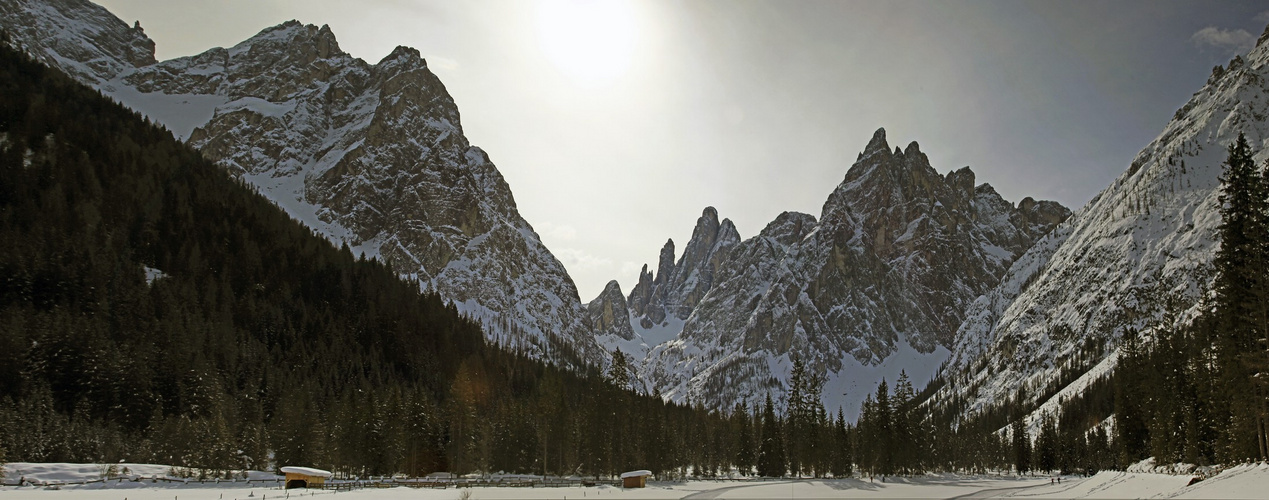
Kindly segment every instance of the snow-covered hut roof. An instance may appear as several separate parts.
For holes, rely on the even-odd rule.
[[[633,471],[625,472],[619,476],[623,479],[631,477],[650,476],[653,474],[648,470],[637,470]]]
[[[287,466],[280,469],[282,473],[302,474],[305,475],[319,477],[328,477],[332,476],[332,472],[313,468],[293,466]]]

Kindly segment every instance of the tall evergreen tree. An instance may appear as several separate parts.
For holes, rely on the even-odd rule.
[[[611,383],[617,387],[623,389],[630,389],[633,378],[632,371],[628,358],[623,351],[615,348],[611,354],[612,358],[608,373],[608,378]]]
[[[733,417],[736,426],[735,447],[736,451],[734,462],[741,475],[747,476],[751,473],[755,460],[752,425],[752,421],[746,407],[738,401],[733,412]]]
[[[1145,403],[1142,393],[1144,389],[1145,354],[1138,331],[1128,327],[1123,332],[1119,347],[1119,362],[1115,373],[1114,404],[1116,419],[1114,443],[1117,449],[1118,462],[1124,466],[1145,458],[1149,439]]]
[[[1055,470],[1057,465],[1057,457],[1058,453],[1057,446],[1058,437],[1055,425],[1050,415],[1046,414],[1041,419],[1041,425],[1039,434],[1036,441],[1035,452],[1034,456],[1036,469],[1043,472],[1049,472]]]
[[[1221,226],[1217,229],[1222,241],[1215,260],[1217,275],[1214,285],[1214,320],[1217,332],[1217,356],[1228,415],[1221,441],[1221,457],[1227,461],[1266,457],[1265,426],[1266,400],[1265,386],[1254,382],[1256,378],[1265,378],[1256,361],[1264,356],[1266,328],[1269,324],[1269,303],[1265,296],[1269,289],[1265,274],[1269,259],[1269,235],[1269,215],[1266,211],[1266,179],[1257,168],[1245,136],[1239,133],[1239,138],[1228,147],[1224,173],[1221,177]]]
[[[766,398],[762,415],[762,429],[761,442],[757,459],[758,465],[758,475],[766,477],[782,477],[787,473],[782,430],[776,415],[773,402],[769,394]]]
[[[843,410],[839,407],[833,429],[833,438],[834,450],[831,471],[835,478],[849,477],[853,471],[853,448],[851,442],[847,425],[844,418]]]
[[[1014,467],[1018,474],[1025,474],[1031,470],[1031,441],[1027,431],[1024,416],[1019,415],[1011,424],[1011,433],[1012,448],[1014,460]]]
[[[866,466],[871,474],[891,475],[896,473],[895,452],[895,435],[894,431],[895,413],[888,384],[883,378],[878,385],[876,392],[865,399],[858,424],[857,431],[860,437],[860,448],[861,466]]]
[[[919,468],[918,460],[921,458],[917,452],[917,437],[920,421],[912,407],[914,400],[915,392],[905,370],[902,370],[896,381],[893,402],[892,445],[894,461],[897,471],[910,473]]]
[[[1216,270],[1214,312],[1217,333],[1217,355],[1228,415],[1220,445],[1221,459],[1230,460],[1267,459],[1266,417],[1269,412],[1269,387],[1256,381],[1269,377],[1269,366],[1265,366],[1265,341],[1269,322],[1269,239],[1269,188],[1264,173],[1255,167],[1252,150],[1241,132],[1236,141],[1228,147],[1222,180],[1222,222],[1218,230],[1221,243],[1214,260]]]
[[[818,456],[823,448],[817,436],[819,425],[817,421],[818,412],[822,411],[821,398],[824,377],[809,371],[804,361],[799,357],[794,357],[791,373],[786,412],[786,454],[789,467],[793,474],[813,474]]]

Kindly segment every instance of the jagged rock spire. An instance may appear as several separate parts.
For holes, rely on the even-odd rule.
[[[684,249],[683,255],[675,262],[673,240],[667,241],[660,254],[656,280],[650,280],[650,288],[643,286],[646,272],[641,274],[640,283],[631,292],[629,302],[636,319],[643,328],[650,328],[665,321],[668,315],[684,320],[712,286],[716,273],[740,238],[732,222],[728,218],[719,222],[717,210],[713,207],[706,207],[697,221],[690,240]]]

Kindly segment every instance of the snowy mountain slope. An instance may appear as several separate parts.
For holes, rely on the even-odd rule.
[[[711,286],[687,316],[679,336],[652,349],[640,370],[643,377],[662,394],[673,399],[699,401],[709,406],[727,407],[738,401],[760,399],[765,392],[782,392],[792,355],[807,360],[813,370],[829,374],[825,400],[853,411],[878,379],[906,369],[918,384],[934,375],[934,369],[944,358],[965,307],[978,295],[993,287],[1012,261],[1070,212],[1056,203],[1024,200],[1017,207],[1001,198],[988,184],[975,185],[974,173],[965,168],[940,176],[914,141],[904,150],[890,149],[883,129],[878,131],[825,204],[819,220],[808,214],[785,212],[754,237],[734,245],[712,275]],[[673,244],[666,244],[657,278],[672,272]],[[708,228],[713,211],[708,209],[696,229]],[[650,282],[659,286],[645,271],[640,285]],[[632,323],[650,319],[633,312]],[[690,243],[680,266],[692,255]],[[630,303],[641,298],[637,286]]]
[[[3,27],[31,52],[164,125],[208,156],[256,187],[286,211],[338,245],[384,260],[401,274],[414,278],[490,326],[490,335],[511,341],[537,355],[570,351],[592,363],[605,355],[591,335],[588,318],[570,276],[517,211],[510,188],[484,151],[470,145],[462,133],[458,109],[445,88],[416,50],[401,46],[375,65],[343,53],[330,29],[291,21],[265,30],[231,48],[213,48],[201,54],[156,63],[153,58],[153,42],[100,7],[82,0],[0,0]]]
[[[34,57],[47,65],[61,69],[80,81],[95,86],[133,69],[155,63],[155,44],[144,33],[138,23],[131,27],[105,9],[81,0],[0,0],[0,25]]]
[[[957,332],[955,346],[943,375],[948,382],[932,399],[938,405],[963,397],[970,412],[1012,395],[1024,386],[1032,398],[1059,389],[1059,371],[1077,373],[1113,368],[1113,358],[1107,361],[1125,327],[1148,333],[1155,327],[1188,322],[1197,314],[1197,301],[1212,282],[1211,262],[1218,245],[1220,179],[1227,146],[1243,131],[1262,163],[1269,155],[1264,149],[1269,139],[1269,29],[1245,59],[1237,57],[1225,68],[1217,66],[1207,83],[1174,116],[1160,135],[1137,155],[1127,170],[1101,193],[1016,261],[998,286],[974,302]]]

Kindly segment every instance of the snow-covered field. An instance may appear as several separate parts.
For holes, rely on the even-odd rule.
[[[465,489],[418,489],[401,487],[337,492],[313,490],[283,490],[274,481],[260,482],[277,477],[260,471],[251,473],[252,485],[237,483],[175,483],[117,480],[80,485],[64,485],[55,491],[42,486],[0,487],[0,499],[67,500],[279,500],[329,497],[333,500],[457,500],[470,491],[470,499],[681,499],[818,498],[1234,498],[1264,498],[1269,484],[1269,463],[1234,467],[1204,481],[1188,486],[1192,476],[1126,472],[1103,472],[1088,478],[1064,477],[1061,484],[1051,484],[1050,479],[989,476],[930,475],[911,478],[891,478],[884,482],[861,479],[826,480],[649,482],[649,488],[629,490],[610,486],[535,488],[488,487]],[[41,483],[61,483],[100,479],[104,467],[99,464],[7,464],[7,484],[22,478]],[[141,477],[164,477],[169,469],[166,465],[120,464]]]

